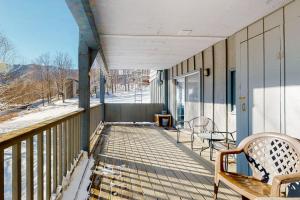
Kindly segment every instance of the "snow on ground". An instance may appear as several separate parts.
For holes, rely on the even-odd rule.
[[[90,182],[90,177],[92,173],[91,168],[92,168],[94,164],[94,160],[91,156],[90,160],[85,152],[83,156],[84,157],[82,157],[74,171],[74,172],[71,177],[70,181],[71,181],[69,186],[68,187],[63,193],[62,200],[68,200],[72,199],[77,200],[87,199],[89,193],[88,189]]]
[[[78,109],[78,97],[73,99],[67,99],[64,104],[62,101],[58,101],[50,105],[44,106],[40,105],[35,108],[28,110],[20,112],[18,117],[13,118],[7,121],[0,123],[0,134],[4,134],[7,132],[22,128],[27,127],[34,124],[75,111]],[[12,149],[10,148],[5,149],[4,164],[4,173],[5,185],[4,189],[5,193],[5,199],[11,199],[11,187],[12,181],[11,177],[12,173]],[[134,90],[127,92],[119,92],[112,95],[105,95],[105,103],[135,103],[135,91]],[[83,159],[81,163],[79,168],[75,170],[75,176],[74,183],[71,183],[70,188],[66,194],[64,195],[63,199],[69,199],[70,195],[72,195],[78,186],[82,174],[84,170],[84,166],[88,165],[87,159]],[[25,174],[26,170],[26,142],[23,140],[21,149],[22,169],[22,194],[23,200],[25,198],[26,186],[26,178]],[[37,188],[36,186],[37,180],[36,181],[37,174],[37,162],[36,158],[37,153],[36,142],[36,137],[34,137],[34,181],[35,196]],[[142,90],[142,103],[150,103],[150,89],[149,87]],[[84,182],[80,187],[80,192],[78,200],[87,194],[82,192],[88,183]],[[91,106],[95,105],[99,103],[99,99],[95,98],[91,98]],[[44,158],[45,156],[45,144],[44,142]],[[90,176],[87,173],[86,176]],[[90,180],[87,177],[86,180]],[[45,175],[45,168],[44,173]],[[45,139],[45,133],[44,136]]]
[[[31,125],[56,117],[67,114],[74,111],[78,110],[78,97],[73,99],[67,99],[64,104],[62,101],[58,101],[52,104],[45,106],[41,105],[28,111],[24,111],[20,112],[18,117],[13,118],[0,124],[0,134],[4,134],[7,132],[30,126]],[[5,184],[4,190],[5,194],[4,196],[6,200],[12,199],[12,148],[7,148],[4,152],[4,180]],[[25,176],[26,168],[26,142],[22,140],[21,147],[21,157],[22,173],[21,177],[22,183],[22,199],[24,199],[26,195],[26,174]],[[35,136],[33,140],[34,146],[34,184],[35,194],[36,196],[37,184],[36,186],[37,180],[36,181],[37,173],[37,141]],[[91,106],[95,105],[99,103],[99,99],[95,98],[91,98]],[[45,151],[46,147],[44,142],[44,158],[46,155]],[[45,133],[44,135],[44,141],[45,139]],[[45,168],[44,173],[45,175]]]
[[[34,124],[60,116],[64,115],[77,110],[78,108],[78,98],[75,98],[71,99],[66,99],[64,104],[61,100],[48,105],[44,106],[41,105],[28,111],[24,111],[20,112],[18,117],[13,118],[0,124],[0,134],[1,134],[18,129],[22,128],[27,127]],[[99,99],[95,98],[91,98],[91,106],[95,105],[99,103]]]
[[[135,91],[133,90],[129,90],[131,91],[121,91],[114,94],[106,95],[105,98],[105,103],[136,103],[135,100]],[[136,99],[142,99],[142,104],[143,103],[150,103],[150,87],[147,87],[141,92],[138,93],[143,95],[139,95],[136,96]],[[139,100],[137,103],[141,103]],[[142,96],[142,98],[140,97]]]

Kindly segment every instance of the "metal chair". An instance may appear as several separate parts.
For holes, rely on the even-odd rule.
[[[300,181],[300,142],[294,138],[288,136],[284,134],[274,133],[261,133],[252,135],[243,140],[235,150],[225,150],[217,152],[217,157],[215,165],[215,176],[214,199],[217,199],[219,183],[221,181],[237,192],[242,195],[243,199],[254,199],[260,197],[280,197],[283,185],[285,189],[290,183],[296,183]],[[252,170],[252,176],[247,176],[231,172],[224,169],[224,156],[231,155],[243,154],[245,155]]]
[[[235,131],[231,132],[225,131],[219,131],[218,128],[214,122],[210,118],[203,116],[199,116],[201,117],[194,118],[192,122],[191,123],[193,128],[193,132],[192,136],[193,140],[192,140],[194,143],[194,135],[201,139],[202,139],[203,143],[205,142],[203,141],[208,141],[208,146],[204,147],[204,146],[201,147],[200,152],[200,157],[204,150],[209,149],[210,151],[210,159],[212,162],[213,158],[213,151],[216,150],[225,149],[229,149],[231,144],[235,144],[235,140],[233,135]]]
[[[181,133],[190,134],[192,136],[193,131],[192,131],[191,120],[187,121],[177,121],[176,125],[177,135],[177,143],[180,143],[180,135]],[[192,143],[191,144],[192,146]]]

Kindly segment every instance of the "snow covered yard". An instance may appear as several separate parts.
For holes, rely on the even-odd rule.
[[[52,104],[44,106],[41,105],[36,108],[33,109],[28,111],[24,111],[20,112],[18,116],[9,120],[0,123],[0,134],[7,133],[7,132],[15,130],[29,126],[52,118],[67,114],[71,112],[76,111],[78,108],[78,98],[75,98],[71,99],[66,99],[64,104],[61,100],[57,101]],[[91,98],[90,103],[91,101],[91,106],[99,104],[99,99],[95,98]]]
[[[135,91],[133,90],[129,90],[131,91],[123,91],[112,94],[110,94],[105,96],[105,103],[136,103],[135,100]],[[142,103],[150,103],[151,99],[150,94],[150,87],[147,87],[141,92],[138,93],[141,94],[142,98]],[[141,99],[141,97],[137,95],[136,99]],[[141,103],[140,101],[137,103]]]
[[[33,125],[43,121],[47,120],[64,115],[77,110],[78,108],[78,97],[73,99],[67,99],[64,104],[61,100],[55,102],[52,104],[44,106],[40,105],[36,107],[29,110],[25,110],[18,113],[17,117],[11,119],[0,123],[0,134],[4,134],[8,132]],[[4,189],[5,195],[5,199],[10,199],[12,198],[11,194],[12,190],[11,188],[12,184],[12,148],[6,148],[4,154],[5,152],[4,161],[4,177],[5,185]],[[135,103],[135,91],[131,91],[127,92],[119,92],[112,95],[105,95],[105,103]],[[22,141],[21,147],[22,181],[22,199],[25,199],[26,191],[26,178],[25,174],[26,170],[26,141]],[[36,196],[37,184],[37,158],[37,140],[36,135],[33,139],[34,163],[34,186],[35,194]],[[142,91],[142,103],[150,103],[150,91],[148,88]],[[77,188],[78,180],[76,180],[67,191],[64,200],[72,194],[74,195],[73,190]],[[91,106],[99,104],[100,100],[97,98],[90,98]],[[84,159],[79,166],[85,166],[86,162],[86,159]],[[79,167],[76,171],[76,173],[82,171],[82,167]],[[45,149],[45,142],[44,145],[44,158],[46,154]],[[44,138],[45,140],[45,133]],[[45,168],[44,173],[45,175]]]

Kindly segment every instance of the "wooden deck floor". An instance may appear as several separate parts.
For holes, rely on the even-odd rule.
[[[191,151],[187,144],[176,144],[176,132],[167,131],[153,126],[114,125],[106,127],[103,134],[107,135],[106,139],[101,141],[96,150],[94,157],[96,160],[95,173],[91,176],[92,184],[90,191],[90,199],[182,199],[212,199],[213,195],[213,180],[214,168],[213,163],[202,157],[200,157],[198,153]],[[221,184],[219,199],[228,199],[232,200],[241,198],[231,190]],[[111,172],[113,168],[113,175]]]

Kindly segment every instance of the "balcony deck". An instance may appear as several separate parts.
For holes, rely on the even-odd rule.
[[[104,133],[107,137],[99,143],[94,154],[96,169],[101,169],[105,165],[111,165],[115,171],[121,171],[122,176],[119,177],[101,173],[92,176],[92,183],[90,191],[90,199],[189,199],[213,199],[213,187],[214,165],[204,157],[200,157],[198,153],[191,151],[187,143],[176,144],[176,132],[168,131],[153,126],[115,125],[105,127]],[[218,199],[227,199],[234,200],[241,198],[237,194],[223,185],[221,185]],[[110,188],[112,183],[118,186]]]

